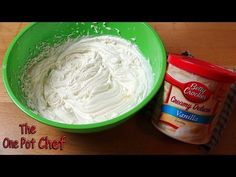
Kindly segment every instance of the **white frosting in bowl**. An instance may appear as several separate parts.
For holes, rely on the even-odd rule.
[[[49,55],[35,62],[28,66],[23,77],[23,91],[26,96],[28,106],[42,116],[53,121],[71,124],[87,124],[109,120],[128,111],[142,101],[151,90],[153,82],[153,77],[150,65],[145,59],[135,45],[128,41],[119,37],[107,36],[100,36],[96,37],[91,37],[83,38],[78,41],[72,43],[63,49],[57,49]]]

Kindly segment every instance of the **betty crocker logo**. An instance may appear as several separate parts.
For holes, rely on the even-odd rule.
[[[204,84],[197,82],[188,82],[187,84],[186,82],[184,89],[182,91],[184,95],[188,100],[193,102],[200,103],[205,101],[209,99],[210,95],[210,91],[209,90]]]
[[[165,78],[167,82],[168,82],[172,84],[181,89],[182,92],[185,98],[192,102],[199,103],[203,102],[209,99],[211,95],[211,93],[209,89],[203,84],[199,82],[192,82],[182,83],[178,81],[173,78],[168,74],[166,74]]]

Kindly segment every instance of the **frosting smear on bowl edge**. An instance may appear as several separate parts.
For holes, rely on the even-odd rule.
[[[29,107],[38,114],[48,119],[58,122],[72,124],[87,124],[106,121],[124,113],[129,111],[143,100],[151,90],[153,83],[153,76],[151,67],[149,63],[144,57],[136,46],[129,41],[119,37],[102,35],[104,36],[82,38],[63,47],[59,47],[48,55],[41,58],[39,56],[33,59],[22,76],[22,89],[25,95]]]

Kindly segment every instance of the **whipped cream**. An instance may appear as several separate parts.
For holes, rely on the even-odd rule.
[[[27,100],[28,106],[38,114],[53,121],[71,124],[86,124],[105,121],[111,119],[128,111],[142,101],[151,90],[153,82],[153,75],[150,65],[140,52],[137,46],[126,40],[119,37],[107,36],[103,36],[82,38],[79,40],[75,41],[53,50],[47,56],[34,58],[28,66],[23,75],[23,80],[22,88]]]

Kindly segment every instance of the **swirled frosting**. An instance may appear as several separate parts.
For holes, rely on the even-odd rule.
[[[23,90],[27,99],[29,107],[42,116],[53,121],[71,124],[86,124],[105,121],[113,118],[128,111],[142,101],[147,95],[151,89],[153,80],[152,71],[150,65],[140,52],[136,46],[127,40],[119,37],[107,36],[103,36],[83,38],[74,42],[62,50],[56,50],[51,54],[30,65],[27,69],[23,81]]]

